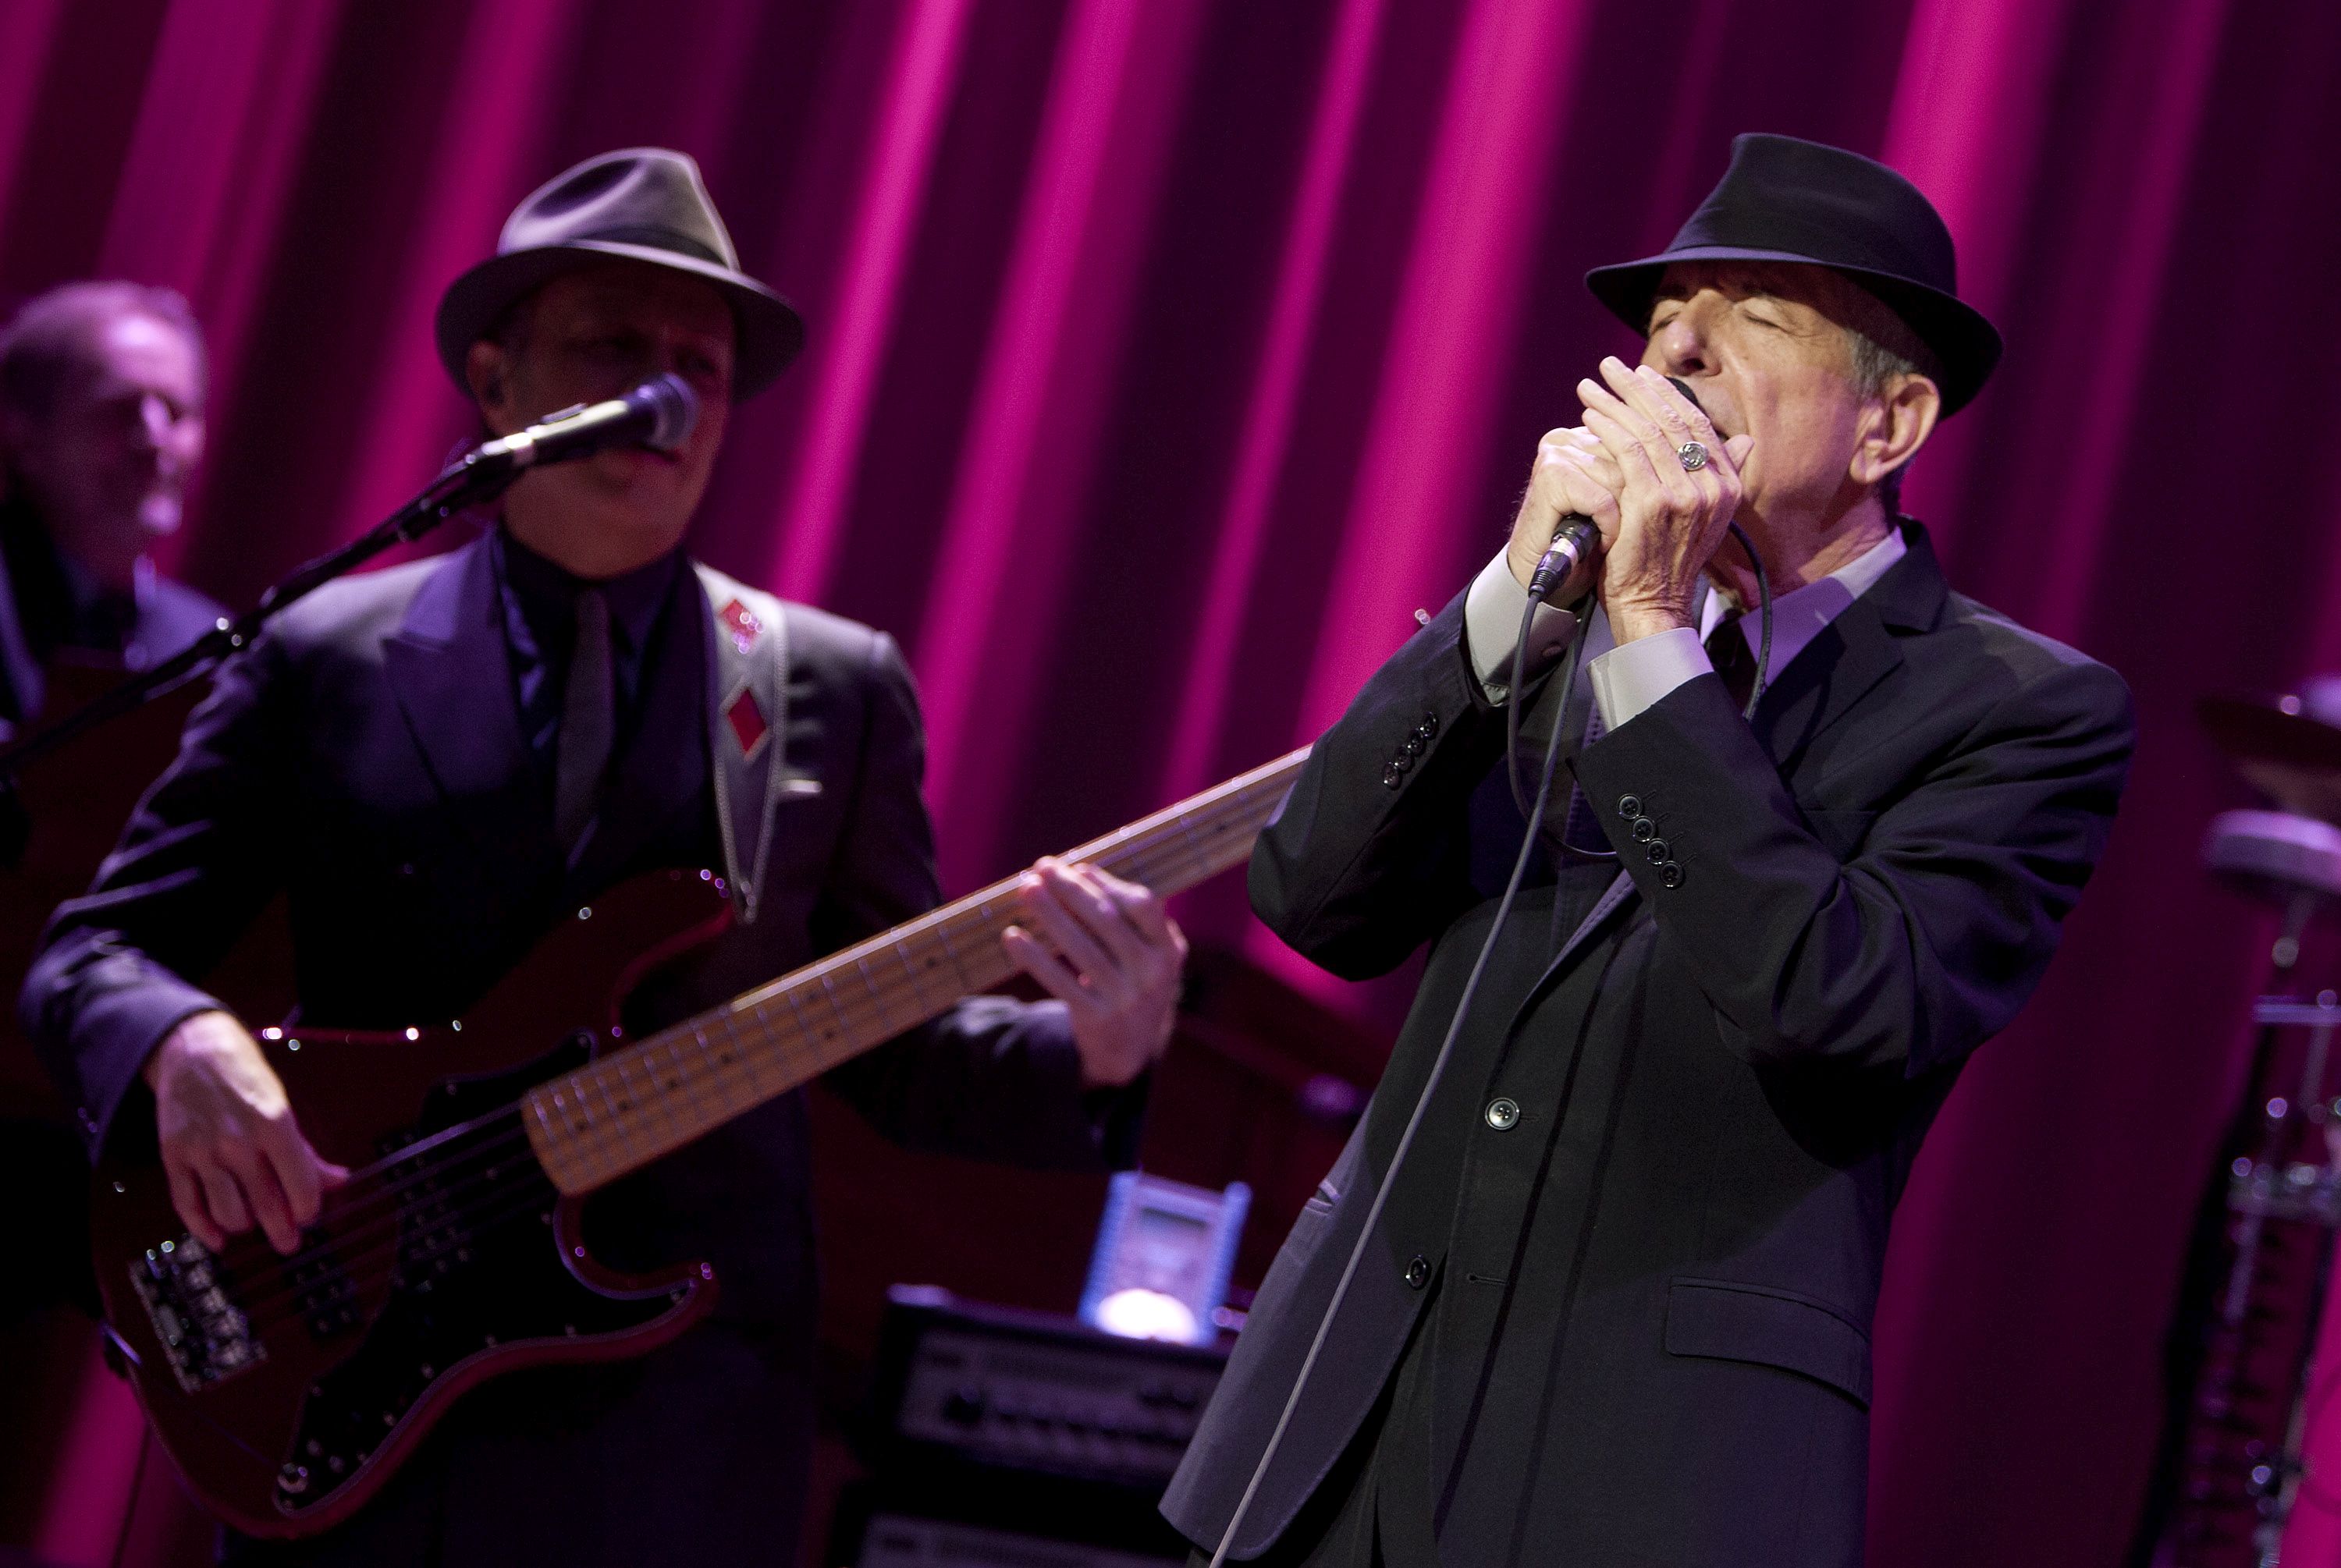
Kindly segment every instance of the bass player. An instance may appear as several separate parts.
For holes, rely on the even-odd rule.
[[[677,452],[615,451],[523,477],[491,534],[446,556],[341,581],[298,605],[228,666],[89,894],[60,908],[28,981],[22,1008],[96,1151],[111,1137],[157,1137],[181,1219],[209,1247],[254,1225],[287,1253],[342,1171],[315,1156],[246,1027],[195,983],[274,893],[289,894],[302,1017],[364,1027],[455,1016],[557,919],[622,878],[656,867],[722,867],[736,916],[717,966],[741,988],[921,913],[937,901],[916,700],[900,650],[882,632],[749,590],[687,559],[681,542],[722,441],[729,404],[770,384],[802,340],[792,307],[741,271],[692,161],[655,148],[591,158],[530,194],[506,223],[496,253],[449,286],[436,317],[439,354],[496,433],[671,372],[700,393],[700,422]],[[374,1501],[344,1524],[297,1543],[224,1535],[222,1561],[269,1564],[620,1564],[792,1559],[812,1440],[813,1283],[805,1107],[786,1095],[596,1196],[586,1221],[597,1253],[623,1267],[711,1259],[723,1287],[712,1318],[640,1361],[518,1373],[468,1395]],[[1063,1167],[1127,1163],[1134,1149],[1139,1077],[1169,1041],[1186,942],[1151,892],[1089,868],[1042,861],[1021,884],[1028,930],[1010,929],[1011,956],[1056,999],[1032,1004],[981,997],[829,1077],[887,1134],[921,1146]]]

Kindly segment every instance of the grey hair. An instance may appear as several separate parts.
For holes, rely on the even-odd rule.
[[[1938,358],[1890,307],[1861,310],[1858,313],[1860,324],[1841,324],[1848,341],[1851,379],[1858,394],[1866,399],[1882,396],[1888,386],[1900,377],[1921,374],[1939,383],[1943,378]],[[1890,518],[1900,514],[1902,483],[1913,459],[1907,459],[1881,478],[1878,486],[1879,499]],[[1858,291],[1878,307],[1886,304],[1864,289]]]
[[[50,417],[75,369],[88,362],[98,331],[106,323],[125,315],[144,315],[181,332],[193,350],[199,388],[208,382],[207,354],[203,332],[185,298],[172,289],[120,281],[82,281],[57,286],[29,300],[0,332],[0,409],[38,422]]]

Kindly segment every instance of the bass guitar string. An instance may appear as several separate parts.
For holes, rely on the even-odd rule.
[[[895,1034],[939,1013],[921,993],[921,975],[907,967],[897,975],[888,964],[872,976],[868,961],[872,958],[902,959],[895,951],[905,936],[875,948],[862,944],[834,956],[783,988],[695,1017],[568,1075],[567,1084],[577,1088],[583,1124],[564,1118],[560,1127],[566,1153],[573,1151],[581,1163],[613,1166],[613,1175],[633,1168],[624,1144],[645,1134],[616,1125],[604,1126],[591,1115],[589,1087],[614,1098],[609,1071],[639,1062],[647,1067],[652,1054],[665,1048],[679,1061],[687,1043],[699,1046],[698,1083],[688,1090],[704,1117],[703,1095],[712,1090],[726,1102],[713,1119],[722,1120],[814,1076],[845,1057],[821,1047],[822,1032],[805,1019],[795,993],[821,989],[814,1005],[831,1014],[839,1032],[852,1037],[875,1027]],[[1005,902],[1015,885],[1005,882],[931,916],[948,948],[959,938],[989,946],[1015,917],[984,908],[994,898]],[[702,1035],[719,1027],[734,1045],[743,1038],[743,1022],[752,1016],[757,1027],[744,1034],[752,1047],[778,1059],[782,1071],[799,1074],[779,1090],[767,1091],[756,1082],[758,1061],[744,1057],[734,1064],[715,1063]],[[1206,863],[1208,854],[1161,840],[1134,846],[1131,853],[1092,862],[1135,870],[1140,881],[1157,879],[1169,866],[1136,865],[1165,850],[1168,862]],[[789,1022],[776,1025],[762,1009],[782,999],[792,1007]],[[842,969],[860,988],[841,995],[832,983]],[[995,983],[1013,970],[1002,961],[981,984]],[[1258,813],[1263,823],[1273,806]]]
[[[339,1192],[347,1195],[359,1181],[373,1177],[354,1199],[337,1206],[336,1220],[390,1202],[423,1182],[444,1180],[451,1171],[527,1139],[523,1117],[529,1103],[523,1098],[390,1154],[354,1176]],[[273,1268],[281,1279],[309,1264],[350,1269],[352,1256],[367,1257],[379,1249],[380,1240],[354,1255],[347,1252],[349,1242],[396,1232],[405,1218],[396,1210],[375,1216],[359,1226],[338,1228],[321,1242],[290,1255],[276,1255],[262,1238],[247,1238],[233,1255],[223,1253],[220,1265],[232,1276]],[[710,1077],[725,1079],[714,1086],[725,1102],[717,1121],[740,1113],[771,1096],[758,1093],[745,1104],[735,1105],[732,1089],[742,1076],[749,1076],[752,1092],[763,1087],[752,1083],[753,1065],[746,1063],[732,1072],[703,1062],[692,1072],[679,1071],[673,1082],[692,1084],[686,1090],[702,1117],[709,1110],[704,1101]],[[902,980],[872,987],[871,997],[832,1002],[842,1028],[858,1031],[872,1025],[887,1027],[906,987]],[[783,1068],[793,1072],[805,1057],[823,1066],[824,1053],[801,1037],[811,1031],[800,1023],[797,1038],[760,1017],[764,1031],[750,1040],[782,1058]],[[587,1157],[606,1161],[612,1145],[642,1136],[634,1131],[597,1125],[588,1109],[585,1130],[564,1121],[563,1127],[573,1142],[586,1146]],[[279,1325],[301,1314],[283,1315],[280,1309],[311,1290],[293,1280],[284,1289],[261,1295],[246,1311],[248,1322],[256,1316]],[[439,1146],[507,1116],[513,1125],[487,1144],[463,1144],[450,1159],[417,1159],[415,1151]],[[682,1031],[699,1020],[694,1020],[643,1040],[633,1054],[644,1057],[662,1046],[680,1055]],[[618,1064],[615,1057],[572,1073],[564,1084],[577,1094],[581,1110],[589,1104],[587,1075]],[[736,1044],[741,1040],[741,1011],[704,1016]],[[476,1212],[469,1202],[449,1216],[453,1220],[477,1225]],[[445,1189],[450,1194],[462,1193],[493,1177],[474,1176]],[[995,915],[982,923],[987,936],[1011,921]],[[412,1163],[413,1168],[405,1175],[384,1181],[383,1175]],[[644,1103],[633,1093],[623,1110]],[[792,1087],[814,1075],[805,1072],[787,1087]],[[538,1087],[534,1093],[564,1081],[556,1079]],[[529,1158],[532,1169],[543,1170],[536,1158]],[[607,1093],[607,1083],[591,1084]]]
[[[564,1119],[563,1129],[569,1145],[586,1160],[607,1165],[613,1152],[623,1156],[631,1152],[623,1146],[643,1134],[613,1124],[643,1102],[631,1091],[623,1107],[612,1099],[612,1125],[597,1125],[585,1107],[588,1081],[609,1097],[612,1089],[599,1070],[639,1061],[647,1070],[649,1055],[663,1045],[676,1058],[676,1087],[690,1078],[682,1069],[681,1050],[686,1030],[697,1037],[702,1055],[697,1081],[684,1090],[695,1102],[692,1108],[707,1117],[702,1094],[711,1086],[725,1104],[693,1136],[815,1076],[808,1072],[780,1089],[768,1091],[755,1082],[755,1063],[743,1059],[732,1066],[714,1066],[704,1060],[706,1027],[720,1026],[732,1044],[740,1044],[742,1010],[735,1004],[659,1032],[633,1048],[572,1073],[567,1080],[587,1118],[583,1129]],[[488,1152],[493,1146],[473,1146],[458,1158],[440,1166],[420,1166],[407,1177],[384,1182],[379,1174],[416,1159],[418,1150],[445,1142],[503,1115],[523,1115],[533,1096],[548,1086],[541,1086],[528,1097],[394,1152],[354,1174],[351,1186],[371,1177],[356,1203],[365,1207],[392,1200],[419,1183],[443,1177],[445,1171]],[[1209,862],[1210,850],[1181,843],[1173,835],[1192,833],[1191,822],[1184,816],[1139,838],[1104,846],[1091,862],[1111,869],[1136,871],[1140,881],[1160,877],[1183,861],[1190,870]],[[258,1237],[238,1248],[232,1258],[224,1248],[219,1265],[232,1275],[274,1265],[283,1275],[307,1264],[350,1267],[342,1249],[351,1239],[395,1229],[403,1222],[396,1212],[377,1216],[354,1230],[337,1231],[327,1242],[280,1257]],[[925,1007],[916,971],[882,982],[869,977],[865,954],[856,955],[851,948],[825,965],[822,979],[845,957],[858,956],[862,978],[871,994],[867,1000],[841,1001],[832,990],[824,997],[843,1030],[856,1034],[870,1025],[889,1026],[905,990],[915,1007]],[[803,1037],[812,1032],[799,1020],[794,1040],[787,1029],[774,1026],[758,1011],[759,1030],[747,1042],[779,1058],[784,1071],[792,1071],[801,1065],[789,1057],[810,1058],[816,1067],[829,1066],[821,1048]],[[935,911],[937,929],[955,919],[979,928],[969,936],[992,936],[1013,920],[991,912],[983,893],[956,908]],[[1239,795],[1231,818],[1248,817],[1261,802]],[[494,1141],[499,1145],[526,1138],[523,1124]],[[984,891],[1004,898],[1015,886],[1009,880]],[[256,1310],[272,1310],[280,1304],[274,1295],[261,1298]],[[735,1107],[733,1088],[746,1087],[750,1097]],[[493,1177],[473,1177],[449,1190],[459,1191]],[[284,1298],[294,1299],[306,1292],[294,1281]],[[1285,787],[1280,780],[1273,793],[1280,800]],[[894,1033],[923,1019],[894,1025]],[[1273,803],[1259,814],[1262,822],[1273,809]],[[369,1255],[377,1247],[370,1246],[357,1255]],[[1163,865],[1150,864],[1161,853]],[[1264,796],[1270,792],[1262,787],[1253,792]],[[817,977],[807,976],[799,987]],[[530,1166],[543,1169],[533,1158]]]
[[[385,1199],[393,1199],[450,1166],[428,1166],[391,1180],[384,1180],[383,1172],[416,1156],[403,1153],[395,1160],[354,1171],[347,1181],[324,1195],[320,1220],[307,1229],[314,1232],[318,1226],[341,1224]],[[304,1249],[279,1255],[260,1232],[240,1234],[214,1255],[215,1267],[234,1270],[280,1265],[294,1267],[324,1260],[324,1254]],[[502,1143],[525,1138],[516,1102],[474,1118],[454,1130],[470,1132],[486,1126],[501,1116],[512,1116],[513,1125],[493,1142]],[[445,1140],[435,1136],[427,1142],[438,1146]],[[491,1146],[471,1145],[466,1147],[475,1151]]]
[[[343,1268],[355,1288],[377,1287],[395,1280],[403,1269],[426,1267],[453,1253],[478,1245],[497,1227],[558,1202],[560,1194],[536,1173],[474,1204],[464,1220],[463,1235],[410,1251],[403,1250],[403,1237],[383,1237],[353,1256]],[[254,1332],[264,1336],[304,1321],[308,1311],[281,1301],[263,1321],[254,1322]],[[548,1236],[544,1245],[556,1247]]]
[[[370,1256],[384,1240],[395,1243],[413,1217],[403,1207],[371,1216],[362,1224],[340,1229],[311,1228],[309,1245],[293,1255],[279,1255],[268,1251],[226,1273],[231,1292],[252,1288],[250,1300],[236,1301],[249,1323],[267,1315],[288,1302],[315,1293],[319,1284],[303,1284],[296,1271],[310,1267],[348,1273],[354,1259]],[[550,1179],[525,1149],[516,1129],[451,1156],[405,1186],[443,1176],[486,1158],[493,1161],[507,1148],[522,1157],[513,1163],[512,1179]],[[480,1185],[506,1179],[493,1164],[483,1164],[468,1176],[452,1182],[444,1190],[450,1196],[467,1194]],[[464,1223],[470,1218],[475,1200],[466,1196],[439,1223]]]

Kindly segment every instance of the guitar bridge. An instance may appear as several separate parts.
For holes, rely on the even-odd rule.
[[[266,1352],[244,1314],[228,1297],[221,1283],[210,1251],[189,1235],[150,1249],[128,1265],[128,1273],[182,1389],[190,1393],[266,1360]]]

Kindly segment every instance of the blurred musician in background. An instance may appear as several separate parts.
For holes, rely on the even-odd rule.
[[[156,572],[149,551],[181,525],[188,485],[204,450],[207,367],[203,335],[184,300],[172,291],[121,282],[66,283],[30,301],[0,333],[0,718],[16,729],[39,713],[46,692],[45,665],[58,657],[94,657],[137,669],[167,658],[212,626],[222,610],[206,597]]]
[[[221,608],[200,593],[157,573],[149,551],[181,525],[187,487],[204,450],[207,369],[204,336],[185,301],[173,291],[125,282],[72,282],[34,297],[0,331],[0,741],[85,699],[120,670],[141,668],[177,652],[212,625]],[[28,1209],[16,1261],[0,1292],[0,1322],[70,1295],[87,1297],[85,1240],[81,1229],[83,1164],[66,1116],[10,1017],[0,1027],[0,1179],[11,1193],[42,1195]],[[106,803],[83,823],[52,823],[35,866],[16,863],[25,823],[6,819],[7,869],[0,872],[0,976],[13,993],[40,925],[59,898],[84,887],[144,779],[114,779],[108,745],[95,740],[55,760],[81,799]]]

